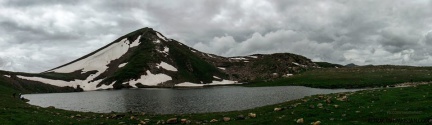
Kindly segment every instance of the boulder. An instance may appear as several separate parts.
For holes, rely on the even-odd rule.
[[[211,122],[209,123],[214,123],[219,121],[215,119],[213,119],[209,121]]]
[[[223,117],[223,121],[226,122],[230,121],[232,119],[229,117]]]
[[[180,120],[182,124],[186,124],[187,120],[188,119],[182,119]]]
[[[304,122],[304,119],[302,118],[299,119],[298,120],[297,118],[296,123],[301,124],[305,123]]]
[[[254,113],[249,113],[248,116],[252,118],[256,118],[256,114]]]
[[[312,123],[314,124],[312,125],[320,125],[321,123],[321,121],[317,121]]]
[[[178,120],[177,118],[171,118],[167,120],[166,123],[169,124],[175,124],[179,121]]]
[[[279,107],[275,108],[274,107],[274,111],[281,111],[283,109],[281,108],[277,108]]]
[[[348,99],[349,98],[345,95],[343,96],[342,97],[337,99],[337,100],[342,101],[347,101]]]

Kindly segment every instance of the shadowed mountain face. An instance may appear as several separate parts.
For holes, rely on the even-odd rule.
[[[305,70],[318,67],[311,60],[299,55],[284,53],[270,54],[266,55],[262,54],[240,57],[223,57],[198,51],[175,40],[167,38],[160,33],[150,28],[143,28],[121,37],[109,44],[91,53],[71,62],[53,69],[37,74],[2,72],[1,78],[18,81],[23,80],[31,82],[52,85],[59,87],[70,87],[79,90],[116,89],[133,87],[137,88],[142,87],[166,87],[234,84],[240,82],[248,82],[256,80],[265,80],[288,76],[298,73]],[[21,84],[27,84],[22,81]]]

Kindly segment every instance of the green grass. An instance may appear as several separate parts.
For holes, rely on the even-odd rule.
[[[427,82],[432,81],[432,67],[419,67],[397,66],[364,66],[366,67],[342,68],[327,68],[311,70],[298,74],[288,78],[283,78],[265,82],[262,81],[251,84],[247,84],[246,86],[256,87],[263,86],[275,86],[298,85],[319,88],[355,88],[374,87],[378,87],[392,85],[400,83],[409,82]]]

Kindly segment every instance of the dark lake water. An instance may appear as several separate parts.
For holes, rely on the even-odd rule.
[[[218,86],[220,87],[196,88],[183,88],[179,89],[157,88],[130,89],[101,91],[95,91],[71,93],[32,94],[23,95],[25,98],[30,99],[30,104],[44,107],[53,106],[57,108],[69,110],[91,112],[125,112],[129,111],[162,114],[200,113],[205,112],[216,112],[242,110],[268,105],[275,104],[312,95],[352,91],[357,91],[353,89],[321,89],[297,86],[263,87],[251,87],[229,86]]]

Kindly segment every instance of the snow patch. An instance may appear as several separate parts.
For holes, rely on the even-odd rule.
[[[78,84],[79,86],[82,81],[80,80],[71,81],[67,82],[69,81],[57,80],[48,79],[44,78],[36,77],[18,76],[17,74],[17,77],[23,79],[27,80],[40,82],[53,85],[61,87],[65,87],[68,86],[76,88]]]
[[[169,76],[165,74],[153,74],[148,70],[146,71],[147,75],[142,75],[139,79],[135,80],[131,80],[127,83],[130,83],[128,84],[136,88],[136,84],[138,83],[142,83],[140,84],[150,86],[155,86],[159,84],[173,79]]]
[[[223,80],[221,81],[213,81],[212,83],[206,84],[200,84],[188,82],[180,83],[175,85],[175,86],[182,87],[199,87],[206,86],[219,85],[223,85],[238,84],[242,84],[237,82],[238,81]]]
[[[105,65],[107,65],[113,60],[120,58],[123,55],[128,51],[129,47],[125,41],[128,39],[124,39],[120,42],[118,42],[111,45],[103,49],[88,57],[73,63],[57,69],[52,70],[52,71],[60,73],[69,73],[82,69],[84,73],[85,72],[95,70],[102,72],[109,68]]]
[[[293,64],[299,66],[299,64],[295,62],[292,62]]]
[[[100,89],[108,89],[113,88],[113,86],[116,81],[113,82],[109,85],[102,84],[99,88]]]
[[[248,56],[251,58],[258,58],[258,56]]]
[[[292,74],[286,74],[281,77],[290,77],[294,75]]]
[[[168,41],[165,37],[158,32],[156,33],[159,38],[165,40],[163,41]]]
[[[152,42],[156,44],[158,44],[162,42],[160,40],[156,40]]]
[[[134,42],[130,44],[130,48],[138,46],[140,43],[139,41],[141,37],[141,35],[139,36],[138,37]]]
[[[11,78],[11,76],[9,75],[3,75],[6,77]]]
[[[236,84],[240,84],[236,81],[227,80],[224,80],[220,81],[214,81],[208,85],[223,85]]]
[[[123,63],[118,66],[120,68],[124,67],[127,63]]]
[[[248,60],[246,58],[242,57],[234,57],[229,59],[242,60]]]
[[[218,76],[213,76],[213,78],[218,79],[222,79],[218,77],[216,77]]]
[[[226,68],[222,67],[216,67],[222,70],[226,70]]]
[[[203,84],[199,84],[188,82],[183,82],[185,83],[180,83],[175,85],[175,86],[184,87],[201,87],[205,85]]]
[[[191,49],[192,52],[196,53],[197,51]]]
[[[164,46],[164,50],[162,51],[156,50],[160,53],[164,53],[166,55],[170,54],[169,53],[169,48],[166,46]]]
[[[214,58],[211,54],[207,54],[208,57]]]
[[[161,67],[167,70],[172,71],[178,71],[175,67],[169,64],[162,61],[161,63],[157,65],[157,68],[160,68]]]

